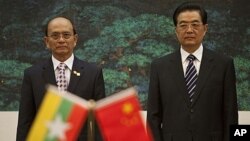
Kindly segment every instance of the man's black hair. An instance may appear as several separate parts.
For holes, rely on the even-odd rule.
[[[178,6],[174,12],[173,16],[173,20],[175,27],[177,24],[177,19],[180,13],[187,11],[198,11],[201,17],[202,22],[203,24],[207,24],[207,13],[205,9],[200,5],[198,3],[192,2],[185,2],[183,3],[179,6]]]

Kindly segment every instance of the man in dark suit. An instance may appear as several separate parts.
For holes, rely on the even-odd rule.
[[[180,49],[173,53],[155,60],[152,62],[151,66],[149,92],[147,111],[147,121],[151,129],[155,141],[229,141],[229,125],[238,123],[238,119],[235,71],[233,61],[231,58],[218,54],[206,48],[202,45],[202,41],[208,29],[207,20],[207,12],[199,5],[194,3],[186,2],[178,7],[174,12],[173,19],[175,26],[175,31],[180,44]]]
[[[44,40],[47,47],[52,53],[52,57],[25,70],[24,75],[23,82],[21,90],[21,96],[19,112],[17,132],[17,141],[24,141],[28,133],[32,123],[35,117],[43,99],[46,89],[47,84],[57,85],[60,91],[68,91],[74,94],[87,100],[91,99],[98,100],[105,97],[104,81],[103,78],[102,69],[94,65],[78,59],[73,53],[75,47],[77,42],[78,36],[74,27],[72,23],[68,18],[62,17],[57,17],[50,20],[47,25],[45,31],[45,35]],[[59,79],[60,75],[60,69],[56,68],[61,64],[63,64],[65,69],[64,74],[65,83],[62,86]],[[86,125],[81,132],[78,139],[80,141],[87,141],[87,130]],[[101,140],[100,134],[96,134],[96,140]]]

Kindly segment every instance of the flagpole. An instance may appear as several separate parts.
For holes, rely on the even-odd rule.
[[[95,123],[94,114],[94,110],[93,110],[95,106],[95,101],[93,100],[89,100],[89,107],[90,107],[88,115],[88,141],[95,141],[95,131],[94,133],[95,129]]]

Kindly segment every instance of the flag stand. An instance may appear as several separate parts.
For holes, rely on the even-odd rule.
[[[94,133],[95,129],[95,122],[93,109],[95,105],[95,101],[93,100],[89,100],[89,104],[90,108],[88,114],[88,119],[87,124],[88,122],[88,141],[95,141],[95,131]]]

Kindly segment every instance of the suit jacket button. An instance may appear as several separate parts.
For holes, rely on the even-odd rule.
[[[190,112],[193,113],[194,111],[194,109],[190,109]]]

